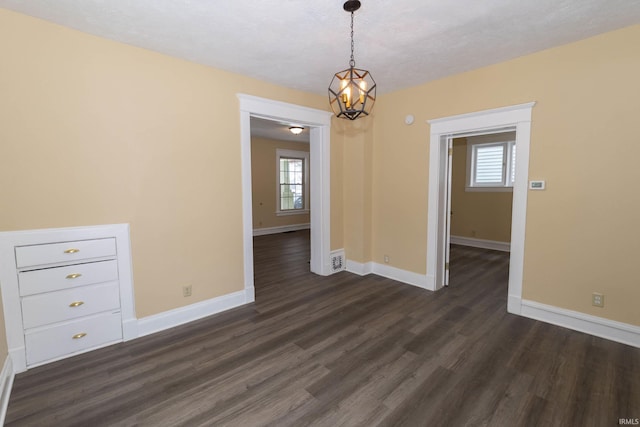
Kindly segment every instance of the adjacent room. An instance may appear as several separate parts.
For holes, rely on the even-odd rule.
[[[640,249],[640,194],[632,186],[640,177],[640,145],[635,131],[640,95],[640,3],[632,0],[491,1],[427,2],[410,1],[262,2],[45,0],[0,0],[0,369],[0,422],[8,426],[307,426],[511,426],[634,425],[640,423],[640,288],[635,267]]]

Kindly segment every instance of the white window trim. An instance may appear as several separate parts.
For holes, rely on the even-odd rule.
[[[474,187],[470,186],[466,186],[465,188],[465,192],[513,192],[513,187],[511,186],[504,186],[500,187],[492,186],[478,186]]]
[[[278,216],[288,216],[297,215],[310,214],[310,210],[308,209],[297,209],[297,210],[277,211],[276,214]]]
[[[276,216],[283,216],[309,214],[309,152],[283,149],[276,149]],[[303,189],[304,201],[305,204],[303,209],[297,210],[280,210],[280,160],[283,156],[285,158],[304,159],[304,175],[303,179],[304,185]]]
[[[475,141],[467,141],[466,171],[465,192],[512,192],[514,183],[510,181],[512,162],[512,146],[515,146],[515,140],[499,141],[492,141],[488,139],[479,139]],[[474,146],[479,145],[506,145],[506,168],[503,173],[505,181],[504,185],[482,184],[473,183],[475,174],[474,165]]]

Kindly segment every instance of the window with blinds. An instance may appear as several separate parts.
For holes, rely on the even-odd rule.
[[[496,187],[512,187],[515,180],[515,170],[516,150],[515,141],[509,141],[505,142],[485,143],[471,145],[471,166],[468,187],[483,187],[487,188]]]

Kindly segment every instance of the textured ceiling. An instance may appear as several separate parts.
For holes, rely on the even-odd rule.
[[[253,0],[0,0],[0,6],[100,36],[293,88],[324,95],[333,73],[348,67],[349,55],[349,14],[342,10],[343,0]],[[640,22],[640,0],[362,0],[362,7],[355,15],[356,62],[359,67],[369,69],[377,82],[379,95],[456,73],[469,70]]]

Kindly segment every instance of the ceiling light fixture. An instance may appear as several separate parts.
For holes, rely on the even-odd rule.
[[[292,126],[288,128],[292,134],[297,135],[301,134],[304,129],[304,127],[296,126]]]
[[[340,118],[355,120],[363,115],[368,116],[372,110],[376,95],[376,84],[369,71],[361,69],[355,68],[353,31],[354,12],[360,8],[361,2],[357,0],[347,0],[343,6],[344,10],[351,13],[351,55],[348,69],[335,73],[328,88],[330,104],[335,115]]]

